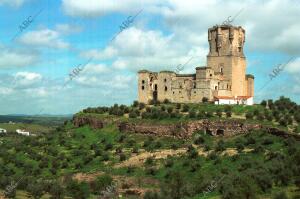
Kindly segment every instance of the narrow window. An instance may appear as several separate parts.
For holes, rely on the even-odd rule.
[[[166,80],[168,79],[164,79],[164,82],[168,81]]]
[[[142,90],[144,90],[144,86],[142,86]]]
[[[142,84],[146,83],[145,82],[145,80],[142,80]]]
[[[155,84],[155,91],[157,91],[157,84]]]
[[[165,86],[165,91],[167,91],[167,86]]]
[[[212,74],[210,74],[210,77],[212,77]]]
[[[193,88],[196,89],[196,83],[194,83]]]
[[[217,88],[219,87],[215,86],[215,90],[217,90]]]

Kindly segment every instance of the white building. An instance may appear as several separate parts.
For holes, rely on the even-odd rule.
[[[0,128],[0,133],[7,133],[7,130],[5,129]]]
[[[22,135],[29,136],[30,134],[30,133],[20,129],[17,129],[16,131],[17,133]]]
[[[225,105],[223,104],[232,105],[252,105],[254,104],[253,99],[253,97],[251,96],[239,96],[233,97],[221,96],[217,96],[219,97],[215,97],[214,101],[216,105]]]

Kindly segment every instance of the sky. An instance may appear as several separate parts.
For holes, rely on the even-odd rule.
[[[215,25],[221,24],[228,19],[234,19],[231,24],[237,26],[242,26],[246,32],[246,40],[244,50],[247,62],[247,73],[255,75],[255,102],[259,103],[263,99],[275,99],[283,95],[295,101],[300,103],[300,1],[292,0],[230,0],[226,1],[214,0],[109,0],[0,0],[0,114],[72,114],[88,107],[109,106],[115,103],[128,105],[137,99],[137,71],[143,69],[156,71],[165,70],[176,70],[176,66],[188,62],[180,73],[194,73],[197,66],[205,66],[208,52],[207,29]],[[274,78],[273,72],[277,68],[281,69]]]

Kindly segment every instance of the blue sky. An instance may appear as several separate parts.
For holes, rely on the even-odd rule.
[[[178,64],[182,64],[194,56],[181,73],[194,73],[195,67],[206,65],[206,56],[208,52],[207,29],[226,20],[230,16],[234,16],[242,10],[231,24],[241,26],[246,30],[245,52],[248,64],[247,71],[255,76],[256,103],[262,99],[277,98],[282,95],[289,97],[300,103],[300,61],[299,57],[300,49],[300,21],[300,3],[293,0],[264,0],[236,1],[238,0],[220,1],[216,0],[204,1],[191,0],[187,1],[173,0],[147,0],[141,1],[131,0],[0,0],[0,102],[0,114],[47,114],[65,114],[74,113],[86,107],[109,105],[116,103],[130,104],[133,100],[137,99],[137,71],[143,68],[156,71],[163,70],[175,70]],[[265,87],[261,89],[264,84],[270,80],[269,75],[277,65],[286,63],[291,57],[295,58],[282,72]],[[68,83],[70,72],[80,64],[86,63],[91,57],[92,59],[74,79]],[[11,40],[20,30],[19,26],[26,20],[41,10],[40,14],[12,41]],[[121,25],[130,16],[136,15],[140,10],[141,12],[125,30],[118,34]],[[109,42],[116,35],[115,39]]]

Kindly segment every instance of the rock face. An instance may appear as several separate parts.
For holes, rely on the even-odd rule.
[[[92,126],[91,127],[96,129],[100,129],[104,127],[104,122],[96,118],[90,117],[74,117],[73,119],[73,123],[75,127],[80,127],[86,125]]]
[[[127,132],[145,134],[153,135],[158,136],[165,136],[181,138],[185,139],[191,137],[193,133],[199,131],[203,131],[208,134],[214,136],[232,136],[238,134],[247,133],[251,130],[257,130],[261,129],[268,133],[285,138],[293,137],[297,140],[300,140],[300,135],[290,133],[280,130],[276,128],[264,127],[258,124],[247,124],[243,121],[237,120],[218,120],[214,121],[210,120],[199,120],[182,123],[164,125],[160,124],[154,124],[144,123],[138,124],[130,122],[121,122],[114,118],[109,118],[101,119],[90,116],[75,116],[73,119],[73,123],[75,127],[80,127],[86,125],[88,125],[95,129],[102,129],[105,125],[117,123],[120,132]]]
[[[300,135],[298,134],[294,134],[288,133],[282,130],[280,130],[276,128],[265,128],[266,132],[267,132],[273,135],[279,136],[284,138],[288,138],[292,137],[297,140],[300,141]]]
[[[123,122],[119,124],[119,130],[122,132],[129,132],[147,134],[151,134],[159,136],[169,136],[183,138],[187,138],[191,136],[195,132],[201,130],[208,134],[215,136],[229,136],[237,134],[246,133],[251,129],[261,129],[262,125],[246,124],[240,121],[218,121],[200,120],[198,121],[193,121],[185,123],[181,123],[172,125],[164,125],[142,124],[136,124],[127,122]]]

